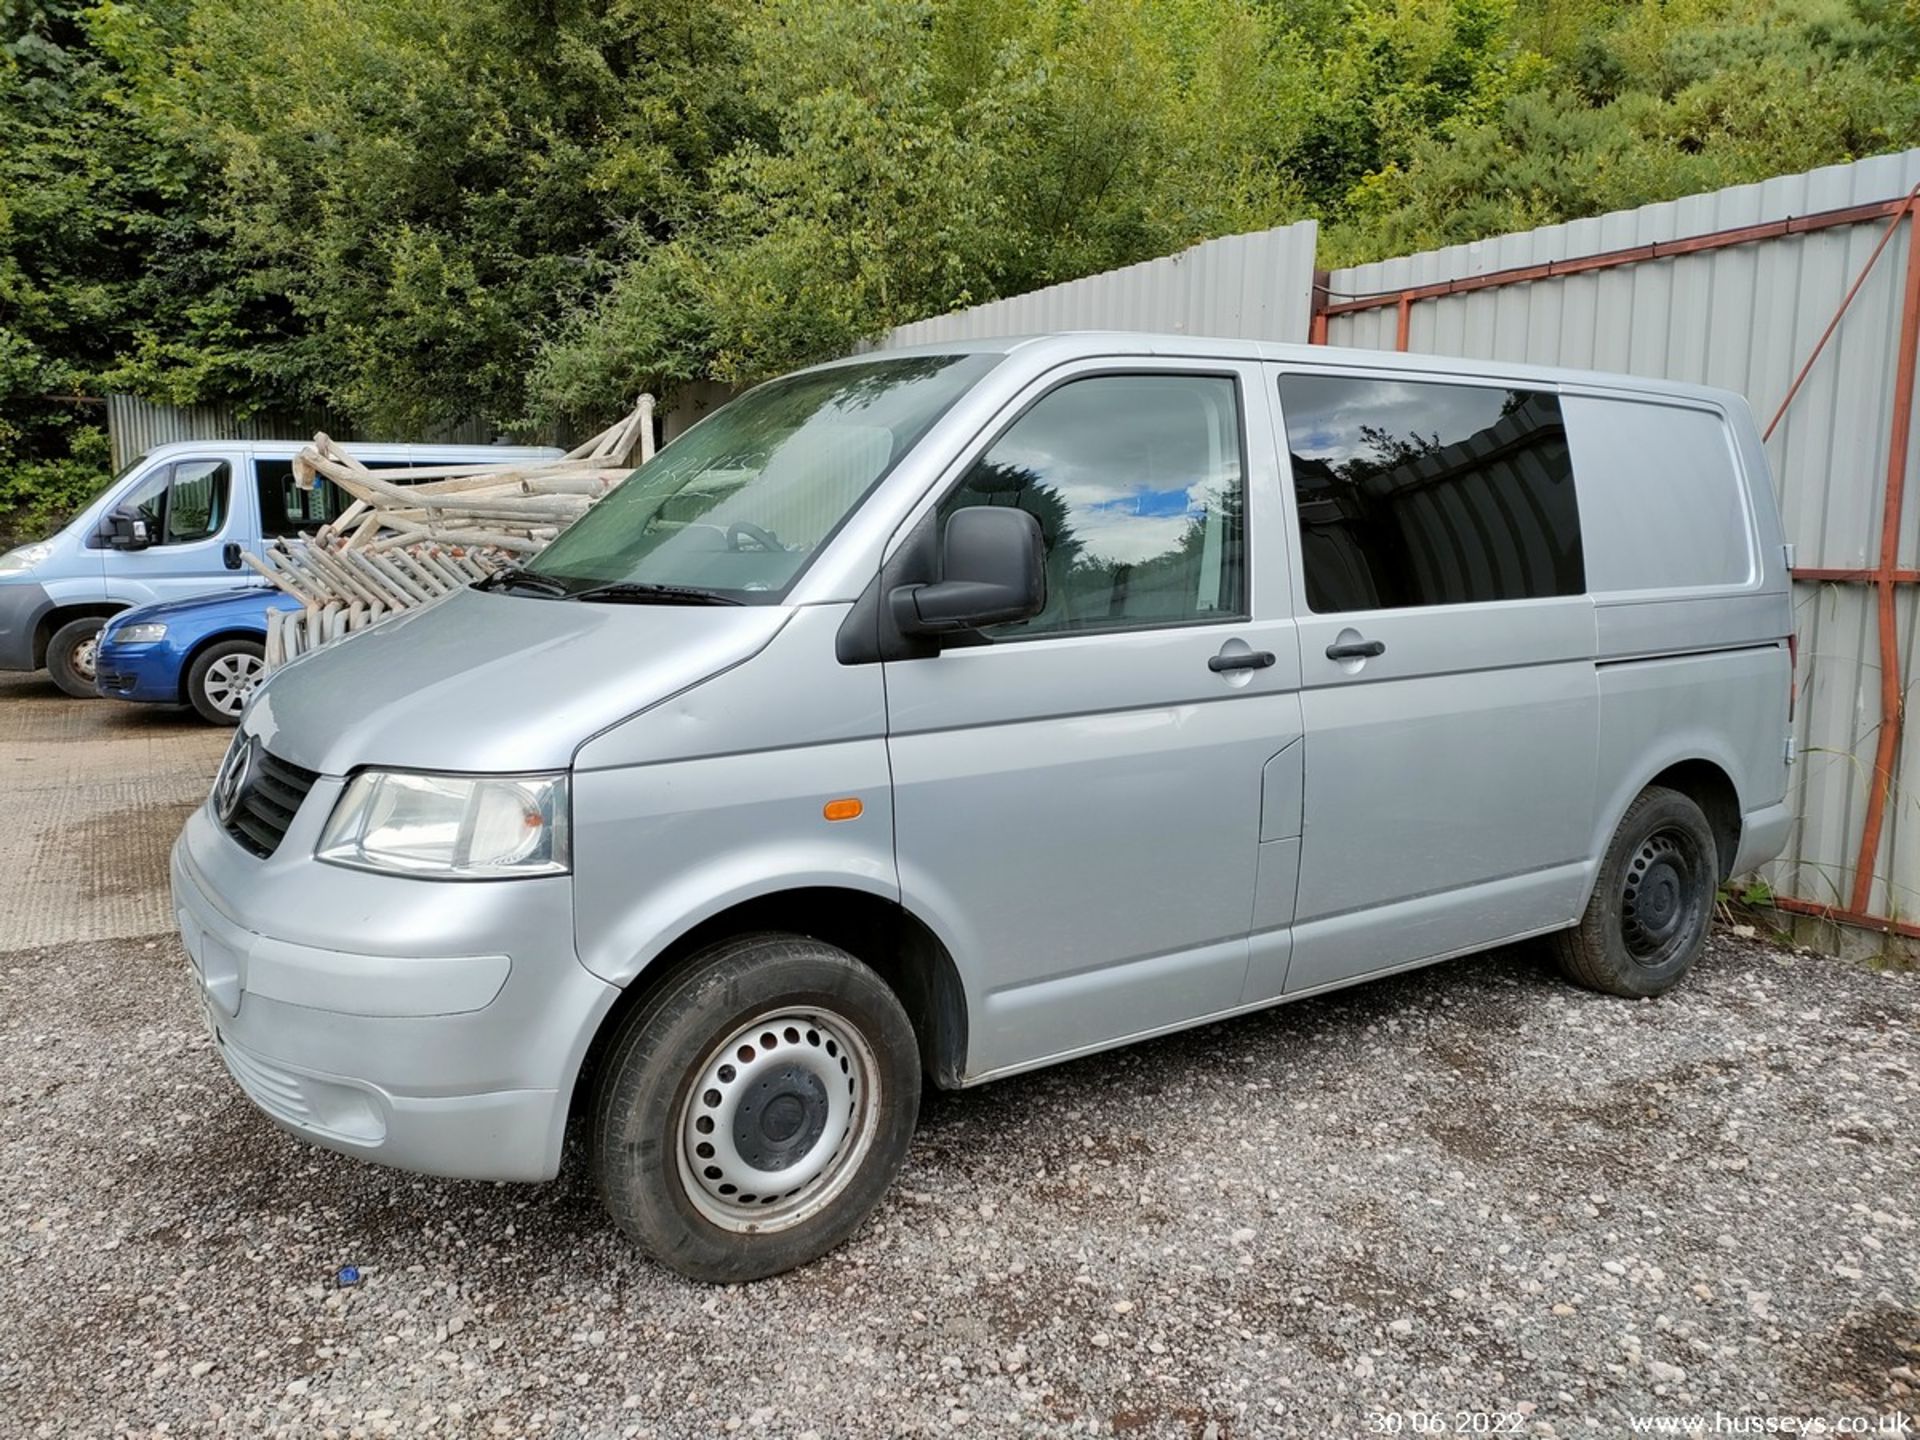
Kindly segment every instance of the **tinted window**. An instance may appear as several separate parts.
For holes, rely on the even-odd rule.
[[[965,505],[1017,505],[1038,517],[1047,549],[1048,602],[1039,617],[992,631],[1006,635],[1176,624],[1245,615],[1244,479],[1237,390],[1231,378],[1186,375],[1095,377],[1066,384],[1042,398],[993,443],[942,506],[942,518]]]
[[[1307,603],[1317,613],[1535,598],[1582,593],[1584,585],[1582,550],[1572,471],[1558,397],[1546,392],[1399,380],[1287,375],[1279,381],[1299,511]]]
[[[302,491],[295,484],[291,459],[261,459],[254,462],[263,533],[267,538],[309,535],[336,519],[349,505],[352,497],[323,475],[317,475],[311,489]],[[439,460],[429,455],[413,461],[362,458],[360,463],[373,472],[398,472],[386,477],[393,483],[410,484],[408,469],[435,467],[466,461]]]
[[[294,482],[292,461],[283,459],[257,460],[255,466],[263,534],[270,538],[309,534],[335,518],[346,506],[341,490],[323,476],[317,477],[311,490],[302,491]]]

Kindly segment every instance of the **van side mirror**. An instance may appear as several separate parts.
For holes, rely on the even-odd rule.
[[[123,510],[110,513],[106,519],[105,537],[108,547],[120,550],[140,550],[151,547],[153,540],[148,522],[136,512]]]
[[[944,529],[942,579],[935,583],[899,586],[887,597],[894,622],[903,635],[934,636],[1031,618],[1046,604],[1045,545],[1038,519],[1024,509],[1002,506],[977,506],[960,509],[950,516]]]

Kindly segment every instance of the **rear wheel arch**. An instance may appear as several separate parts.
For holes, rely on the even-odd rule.
[[[675,937],[624,990],[600,1021],[576,1077],[573,1102],[575,1114],[586,1101],[626,1016],[701,953],[722,940],[753,933],[784,932],[810,937],[844,950],[880,975],[895,993],[911,1020],[926,1072],[940,1088],[957,1088],[965,1072],[969,1020],[964,987],[950,952],[928,926],[899,902],[861,890],[826,885],[777,891],[743,901],[697,923]]]
[[[1727,880],[1743,834],[1743,812],[1737,785],[1726,762],[1707,747],[1690,746],[1657,758],[1649,757],[1649,766],[1630,783],[1602,798],[1607,809],[1597,814],[1591,856],[1597,865],[1633,805],[1650,786],[1671,789],[1689,797],[1704,812],[1715,837],[1720,882]]]
[[[1739,848],[1743,825],[1741,804],[1735,783],[1725,769],[1711,759],[1695,758],[1674,763],[1650,778],[1641,789],[1658,786],[1679,792],[1693,801],[1706,817],[1715,837],[1720,883],[1730,878],[1732,864]]]

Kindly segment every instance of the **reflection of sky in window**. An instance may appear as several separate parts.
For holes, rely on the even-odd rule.
[[[1072,535],[1080,542],[1082,561],[1107,565],[1140,564],[1177,547],[1192,523],[1212,510],[1238,478],[1238,437],[1230,382],[1215,378],[1083,381],[1058,391],[1033,410],[990,451],[992,462],[1036,474],[1068,506]]]
[[[1280,384],[1290,452],[1336,466],[1356,458],[1378,458],[1378,450],[1360,434],[1362,426],[1378,428],[1398,437],[1426,441],[1437,435],[1442,446],[1456,443],[1498,422],[1510,392],[1497,386],[1287,375]]]

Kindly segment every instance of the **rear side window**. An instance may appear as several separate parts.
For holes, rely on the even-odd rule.
[[[336,517],[344,507],[340,490],[324,477],[317,477],[312,489],[303,491],[294,484],[292,460],[264,459],[256,461],[255,466],[263,534],[269,538],[283,538],[310,534]]]
[[[324,476],[316,476],[311,489],[301,490],[294,481],[291,459],[259,459],[254,464],[263,535],[267,538],[306,537],[339,517],[352,499]],[[426,458],[414,463],[402,460],[362,460],[362,464],[374,471],[405,471],[411,463],[423,466],[445,463]],[[408,483],[404,473],[393,477],[396,483]]]
[[[1037,516],[1046,546],[1048,600],[1044,612],[1028,621],[991,628],[989,634],[1006,637],[1221,621],[1245,615],[1244,468],[1237,386],[1233,379],[1193,373],[1096,376],[1065,383],[1036,402],[988,448],[941,507],[942,520],[959,508],[983,505],[1018,506]]]
[[[1557,395],[1544,391],[1392,379],[1287,374],[1279,382],[1297,501],[1307,602],[1316,614],[1579,595],[1586,586],[1579,516],[1568,444]]]

